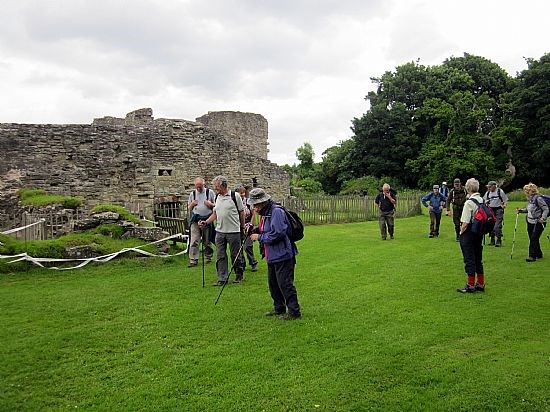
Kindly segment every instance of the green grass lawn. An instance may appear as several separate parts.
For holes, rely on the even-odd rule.
[[[247,272],[244,285],[228,285],[217,306],[213,305],[220,289],[208,285],[216,279],[213,263],[206,268],[207,287],[202,288],[201,267],[188,269],[183,259],[124,260],[66,272],[36,269],[0,277],[0,410],[66,410],[70,409],[121,410],[283,411],[440,410],[550,410],[550,245],[545,232],[541,240],[546,257],[534,263],[525,263],[528,244],[524,216],[520,216],[513,259],[510,258],[515,219],[512,204],[506,214],[504,248],[484,248],[487,292],[463,295],[454,291],[466,282],[459,245],[455,243],[452,218],[443,217],[440,238],[428,239],[429,220],[427,215],[397,220],[395,240],[381,241],[377,222],[308,227],[299,247],[296,284],[303,313],[302,320],[285,322],[263,316],[271,307],[263,261],[256,273]]]

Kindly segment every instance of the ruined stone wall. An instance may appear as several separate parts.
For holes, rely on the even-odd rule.
[[[267,160],[268,156],[268,122],[263,116],[258,114],[229,111],[219,111],[215,112],[211,112],[196,119],[196,121],[201,123],[212,129],[230,137],[230,141],[235,143],[245,151],[253,153],[257,156]]]
[[[232,186],[238,184],[263,187],[276,198],[283,198],[289,194],[289,177],[283,170],[263,157],[242,148],[220,132],[199,122],[168,119],[153,119],[149,108],[130,113],[124,120],[110,117],[95,120],[91,125],[0,124],[0,177],[12,171],[20,171],[22,187],[42,188],[51,194],[81,197],[91,205],[106,203],[125,204],[139,201],[144,205],[152,205],[156,197],[169,195],[180,196],[186,201],[196,176],[203,176],[208,183],[217,175],[222,174],[228,177]]]

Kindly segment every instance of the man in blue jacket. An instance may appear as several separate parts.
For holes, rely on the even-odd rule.
[[[268,270],[268,284],[274,306],[272,311],[268,312],[265,316],[278,316],[282,320],[293,320],[301,317],[301,313],[294,281],[294,274],[296,262],[295,256],[299,253],[295,245],[289,238],[290,224],[284,210],[277,205],[263,189],[255,188],[250,191],[249,202],[260,216],[260,225],[254,229],[250,239],[260,241],[261,251],[267,262]]]
[[[425,196],[421,199],[423,205],[429,209],[430,219],[430,233],[429,237],[431,238],[439,236],[439,230],[442,212],[445,206],[446,196],[442,195],[439,191],[439,185],[433,185],[433,191]]]

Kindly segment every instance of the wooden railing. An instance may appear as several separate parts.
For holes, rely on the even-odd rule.
[[[377,220],[379,213],[378,207],[374,203],[375,196],[367,196],[363,197],[353,196],[314,196],[310,197],[292,197],[285,199],[282,203],[286,207],[297,212],[305,224],[347,223],[364,221],[369,220]],[[420,194],[406,194],[408,195],[398,196],[395,217],[399,218],[412,216],[421,214]]]

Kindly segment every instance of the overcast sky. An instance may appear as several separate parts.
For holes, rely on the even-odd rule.
[[[375,87],[369,79],[417,58],[423,65],[439,65],[446,58],[470,53],[488,58],[513,75],[526,68],[524,57],[539,58],[550,49],[550,0],[454,0],[107,0],[3,0],[1,9],[0,42],[0,123],[90,123],[94,117],[111,116],[124,117],[128,111],[151,106],[155,117],[193,120],[209,111],[222,110],[261,113],[269,122],[270,160],[280,164],[296,162],[295,151],[305,142],[312,143],[318,161],[324,150],[351,136],[351,120],[362,115],[368,108],[364,96]]]

